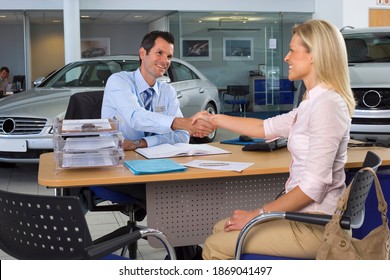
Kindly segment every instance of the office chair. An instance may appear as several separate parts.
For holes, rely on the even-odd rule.
[[[96,74],[99,80],[101,81],[103,87],[107,82],[108,78],[112,75],[112,71],[110,69],[108,65],[102,64],[104,65],[98,65],[97,67]]]
[[[126,259],[113,253],[130,243],[134,243],[141,238],[155,237],[161,241],[172,259],[176,259],[175,251],[163,233],[154,229],[144,228],[112,237],[106,237],[93,241],[78,197],[51,196],[14,193],[0,190],[0,249],[16,259],[55,260],[104,259]]]
[[[115,191],[111,189],[103,187],[92,187],[74,188],[64,189],[64,195],[81,196],[82,200],[86,202],[86,205],[89,211],[119,211],[129,216],[128,224],[117,232],[120,234],[137,229],[137,221],[143,220],[144,216],[143,210],[140,206],[139,201],[130,195],[125,193]],[[76,93],[71,96],[65,116],[65,119],[101,119],[101,110],[104,91],[92,91],[90,92],[82,92]],[[129,252],[131,258],[136,258],[137,250],[137,242],[128,246]],[[113,203],[109,205],[101,205],[105,201],[109,201]],[[122,254],[125,254],[127,249],[125,247]]]
[[[284,219],[320,225],[325,225],[332,219],[332,215],[320,214],[312,214],[296,212],[269,212],[256,217],[247,223],[241,231],[237,240],[235,252],[235,259],[238,260],[242,259],[246,260],[250,259],[265,260],[286,260],[297,259],[288,257],[256,254],[243,254],[243,247],[246,236],[253,227],[261,223],[274,220]],[[354,176],[347,208],[341,220],[341,226],[345,229],[358,229],[363,223],[365,215],[365,202],[374,180],[374,178],[371,172],[364,170],[358,170]],[[368,151],[363,164],[363,167],[371,167],[376,172],[382,161],[375,153]]]
[[[243,116],[246,117],[246,108],[249,104],[249,100],[247,100],[247,95],[249,95],[249,86],[247,85],[227,85],[227,90],[222,93],[222,95],[223,103],[227,104],[232,105],[232,112],[234,112],[235,105],[238,105],[240,114],[243,113]],[[225,95],[229,95],[233,97],[232,99],[225,99]]]
[[[12,82],[15,92],[19,92],[24,90],[25,88],[25,76],[23,75],[15,75]]]

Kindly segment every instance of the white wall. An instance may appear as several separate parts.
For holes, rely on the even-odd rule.
[[[344,4],[343,21],[343,26],[352,26],[356,28],[365,27],[369,27],[369,8],[382,9],[390,9],[390,5],[384,6],[386,5],[378,5],[376,0],[343,0]]]
[[[14,24],[8,24],[4,26],[0,26],[0,33],[6,35],[2,37],[0,45],[0,67],[5,66],[9,67],[11,76],[18,75],[24,75],[24,56],[23,33],[23,26]],[[16,44],[15,42],[20,42]]]
[[[315,0],[315,13],[313,14],[313,18],[320,19],[328,20],[334,24],[340,29],[343,27],[343,0]]]
[[[340,29],[345,26],[352,26],[356,28],[369,27],[369,11],[371,8],[380,9],[390,9],[390,5],[378,5],[376,0],[315,0],[315,12],[313,16],[315,18],[319,18],[328,20],[335,24]]]

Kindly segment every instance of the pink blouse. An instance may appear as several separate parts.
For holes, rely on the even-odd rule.
[[[266,138],[288,137],[288,148],[293,157],[290,166],[290,175],[285,185],[286,193],[298,186],[307,195],[315,201],[300,211],[302,212],[321,212],[329,214],[333,214],[336,208],[337,201],[345,187],[345,176],[344,167],[347,157],[347,146],[349,139],[351,120],[349,116],[347,105],[339,94],[333,90],[318,85],[307,93],[307,98],[295,109],[288,113],[265,120],[264,125]]]

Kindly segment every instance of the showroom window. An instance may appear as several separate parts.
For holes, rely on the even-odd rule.
[[[288,68],[283,58],[288,52],[293,26],[313,17],[310,13],[267,13],[245,12],[178,12],[169,15],[169,30],[175,35],[175,56],[187,61],[196,67],[222,91],[229,85],[249,85],[250,91],[248,110],[255,112],[277,112],[287,111],[292,108],[295,85],[287,80]]]

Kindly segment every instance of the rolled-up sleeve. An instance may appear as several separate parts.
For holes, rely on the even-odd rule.
[[[292,125],[296,117],[296,109],[295,109],[287,113],[280,115],[264,120],[264,126],[265,138],[267,139],[271,139],[279,137],[282,137],[287,138],[289,135],[291,128]]]

